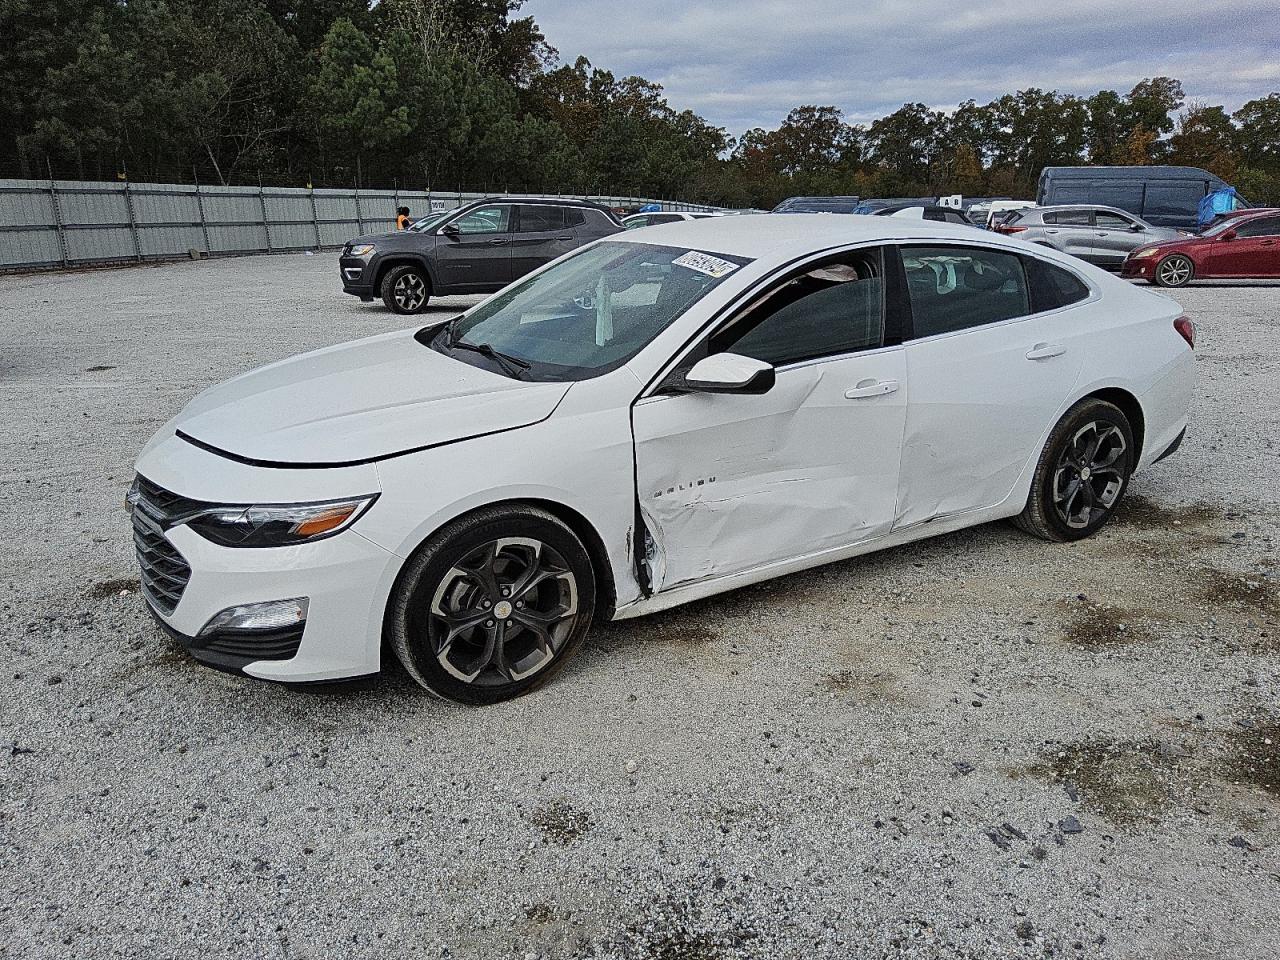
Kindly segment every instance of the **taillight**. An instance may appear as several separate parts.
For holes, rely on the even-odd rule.
[[[997,227],[997,229],[1000,233],[1007,234],[1014,234],[1024,231],[1029,228],[1022,226],[1016,226],[1002,225]]]
[[[1173,323],[1175,330],[1179,333],[1193,350],[1195,345],[1196,329],[1194,324],[1188,316],[1184,315],[1177,318]]]

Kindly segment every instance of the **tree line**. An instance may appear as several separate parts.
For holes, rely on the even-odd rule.
[[[428,187],[438,189],[623,193],[766,209],[788,195],[1031,195],[1045,165],[1089,163],[1182,163],[1207,168],[1233,183],[1253,202],[1280,203],[1280,92],[1253,99],[1234,112],[1187,98],[1179,81],[1166,77],[1147,78],[1125,93],[1106,89],[1087,97],[1029,88],[983,104],[968,100],[949,113],[915,102],[868,124],[851,123],[837,106],[800,105],[775,129],[750,129],[736,139],[691,111],[672,108],[659,85],[637,76],[619,77],[581,57],[564,63],[532,18],[519,16],[520,0],[56,0],[0,0],[0,79],[11,95],[0,99],[0,176],[155,181]]]

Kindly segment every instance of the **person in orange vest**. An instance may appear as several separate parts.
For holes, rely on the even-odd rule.
[[[410,208],[403,206],[397,209],[396,226],[396,230],[407,230],[413,221],[410,217]]]

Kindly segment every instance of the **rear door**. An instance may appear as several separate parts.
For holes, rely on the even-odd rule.
[[[435,253],[438,275],[444,286],[452,293],[486,292],[499,289],[512,280],[511,265],[510,230],[512,218],[512,204],[500,203],[478,207],[452,220],[447,224],[457,228],[458,233],[453,235],[437,230],[438,237]]]
[[[1045,233],[1055,248],[1083,259],[1092,261],[1094,254],[1092,212],[1088,209],[1045,212],[1042,216]]]
[[[1036,308],[1021,257],[1012,252],[979,246],[909,245],[900,248],[911,308],[911,334],[906,345],[907,409],[895,529],[1000,504],[1005,500],[1075,384],[1082,366],[1081,334],[1065,311],[1032,313]]]
[[[883,344],[884,282],[881,251],[873,250],[816,262],[778,280],[755,306],[731,319],[682,361],[682,369],[708,354],[730,352],[774,363],[777,383],[763,395],[655,392],[637,402],[633,411],[639,503],[655,546],[650,575],[659,590],[821,552],[888,532],[893,522],[905,405],[904,356],[901,344]]]
[[[518,278],[572,250],[576,245],[573,230],[565,225],[565,209],[562,205],[544,204],[516,204],[511,241],[511,262],[512,278]]]

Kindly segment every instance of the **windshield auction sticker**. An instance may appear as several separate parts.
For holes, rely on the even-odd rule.
[[[707,254],[694,251],[690,251],[671,261],[675,265],[682,266],[717,279],[722,278],[737,269],[739,265],[729,261]]]

